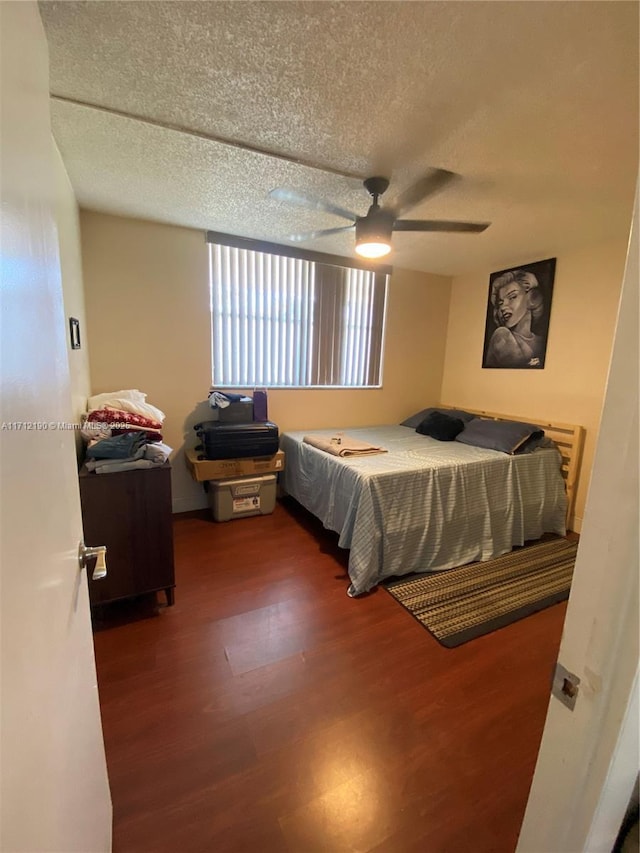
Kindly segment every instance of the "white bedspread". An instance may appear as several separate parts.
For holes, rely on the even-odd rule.
[[[339,546],[350,549],[349,572],[355,594],[363,593],[388,576],[440,570],[475,561],[492,559],[546,532],[565,534],[566,501],[558,451],[552,448],[515,456],[452,442],[442,442],[420,435],[405,426],[388,426],[348,429],[349,434],[369,443],[387,448],[390,453],[364,457],[339,458],[325,453],[302,441],[311,431],[283,433],[280,445],[287,455],[283,481],[285,490],[322,521],[325,527],[339,533]]]

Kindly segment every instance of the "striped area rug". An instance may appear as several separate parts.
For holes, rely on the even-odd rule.
[[[386,585],[386,590],[445,646],[451,648],[495,630],[568,598],[578,544],[562,539],[554,539],[515,550],[492,561],[475,563],[449,570],[397,580]]]

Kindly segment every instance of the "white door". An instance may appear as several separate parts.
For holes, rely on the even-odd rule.
[[[1,375],[0,488],[2,537],[1,590],[1,672],[2,686],[0,851],[39,853],[100,853],[111,848],[111,808],[101,728],[86,581],[77,563],[77,550],[82,531],[73,432],[53,427],[70,420],[71,404],[66,344],[67,324],[63,309],[54,206],[47,47],[36,3],[0,2],[1,156]]]
[[[639,770],[638,739],[638,593],[639,552],[638,411],[639,402],[638,287],[639,278],[638,203],[637,199],[602,418],[572,587],[559,654],[560,663],[580,679],[574,710],[551,697],[539,756],[518,846],[519,853],[580,853],[611,853]]]

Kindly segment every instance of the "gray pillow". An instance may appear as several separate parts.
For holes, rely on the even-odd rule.
[[[543,434],[540,436],[534,434],[519,447],[516,452],[518,455],[526,453],[531,453],[539,448],[543,449],[554,448],[558,449],[554,441]]]
[[[456,441],[466,444],[495,450],[510,454],[514,454],[530,442],[544,437],[544,431],[535,425],[512,421],[498,421],[476,418],[470,422],[466,424],[464,430],[456,436]]]
[[[443,414],[453,418],[457,418],[463,421],[463,423],[468,423],[477,417],[473,414],[460,410],[448,409],[433,407],[429,407],[415,414],[403,421],[400,425],[409,427],[415,430],[418,426],[423,421],[430,415],[435,412]]]

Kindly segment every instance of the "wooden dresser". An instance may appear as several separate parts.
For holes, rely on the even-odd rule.
[[[155,591],[165,591],[168,605],[173,605],[175,583],[174,566],[171,491],[171,466],[168,462],[163,465],[147,469],[101,474],[89,473],[83,465],[79,478],[85,545],[91,546],[106,545],[107,576],[99,580],[92,580],[92,568],[88,570],[90,600],[92,606]]]

